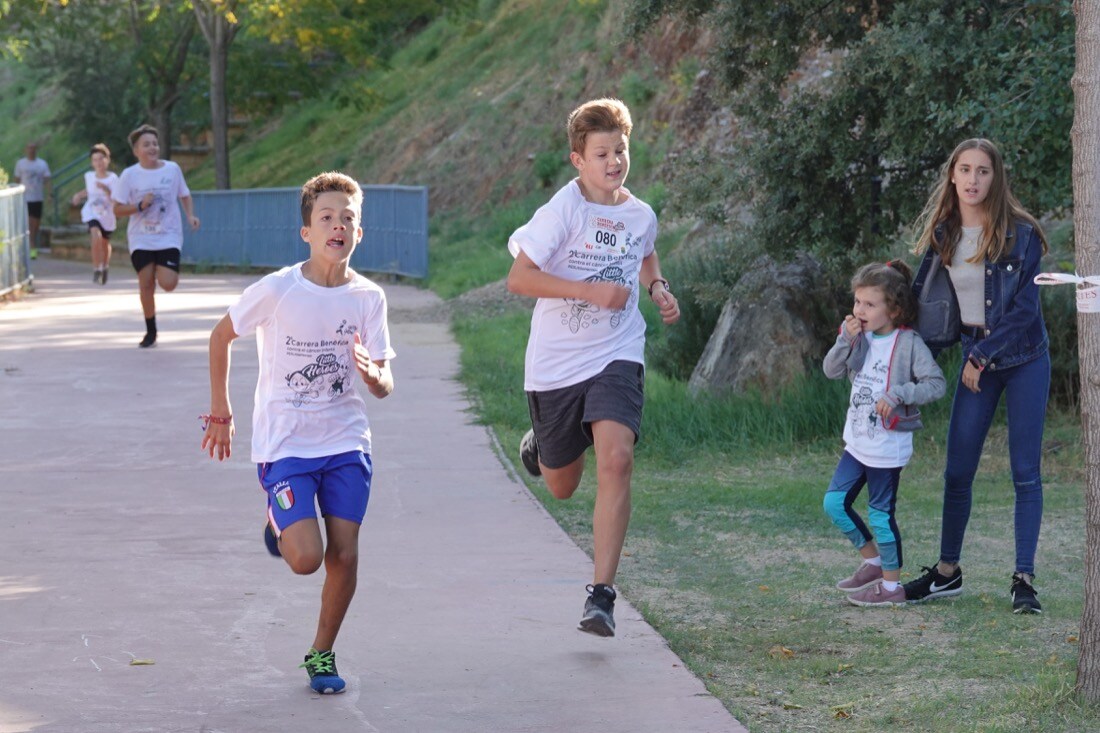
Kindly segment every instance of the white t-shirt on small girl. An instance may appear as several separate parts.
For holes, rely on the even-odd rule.
[[[251,460],[260,464],[288,457],[317,458],[359,449],[370,454],[371,438],[366,405],[354,384],[361,381],[353,357],[354,334],[358,333],[373,360],[392,359],[396,354],[390,344],[387,320],[387,302],[381,287],[355,272],[352,281],[339,287],[321,287],[304,278],[300,263],[268,275],[247,288],[228,312],[235,332],[242,336],[256,331],[259,373],[255,394]]]
[[[104,230],[110,232],[115,230],[117,223],[111,199],[118,176],[109,170],[104,178],[98,178],[95,170],[84,173],[84,178],[87,197],[81,211],[81,221],[85,223],[95,220],[99,222]],[[112,193],[104,192],[96,183],[105,185]]]
[[[893,468],[906,466],[912,454],[912,432],[885,429],[882,418],[875,413],[875,406],[885,393],[892,356],[899,332],[895,329],[891,334],[880,336],[873,333],[865,333],[860,337],[868,339],[870,349],[860,371],[853,380],[843,436],[847,451],[865,466],[877,468]]]
[[[587,202],[575,180],[560,189],[548,203],[538,209],[530,221],[513,233],[507,246],[514,257],[522,250],[542,271],[567,280],[615,282],[632,290],[623,310],[608,310],[582,300],[562,298],[538,298],[533,312],[525,362],[525,391],[544,391],[574,385],[599,373],[610,363],[619,359],[644,364],[645,323],[639,309],[639,274],[643,258],[653,253],[657,232],[657,220],[652,208],[632,195],[625,187],[620,189],[628,198],[616,207]]]
[[[154,193],[153,202],[141,212],[130,214],[127,230],[128,243],[130,252],[141,250],[155,251],[182,247],[183,237],[182,221],[178,199],[191,195],[179,166],[172,161],[160,161],[159,168],[147,169],[136,164],[124,169],[112,193],[113,200],[126,205],[138,205],[147,193]]]

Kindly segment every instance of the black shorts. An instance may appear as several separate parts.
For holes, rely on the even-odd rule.
[[[180,268],[180,249],[175,248],[160,250],[145,250],[139,249],[131,252],[131,261],[135,271],[140,271],[150,264],[170,269],[178,273]]]
[[[28,216],[35,219],[41,219],[43,210],[43,201],[26,201]]]
[[[611,420],[631,428],[638,442],[644,399],[644,367],[636,362],[619,360],[611,363],[598,374],[577,384],[553,390],[527,392],[529,410],[542,464],[549,468],[561,468],[575,462],[593,443],[591,423],[601,420]]]
[[[87,222],[88,231],[90,231],[94,228],[99,229],[100,233],[105,239],[109,239],[114,230],[106,230],[98,220],[94,219]]]

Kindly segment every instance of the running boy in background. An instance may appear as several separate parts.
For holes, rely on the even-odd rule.
[[[90,148],[90,158],[92,169],[84,174],[85,189],[76,193],[72,198],[72,204],[76,206],[82,203],[81,220],[87,225],[91,240],[91,256],[93,268],[93,282],[106,285],[108,278],[111,250],[110,237],[115,230],[117,221],[114,212],[111,198],[114,185],[118,180],[118,176],[109,170],[110,160],[110,151],[104,143],[98,143]]]
[[[639,438],[643,403],[645,323],[638,307],[643,288],[658,307],[663,321],[670,325],[680,318],[679,306],[661,272],[655,247],[657,220],[653,210],[623,187],[629,170],[628,144],[633,125],[627,107],[617,99],[597,99],[581,105],[568,116],[569,158],[579,173],[509,239],[509,250],[515,258],[507,280],[510,292],[537,298],[525,360],[525,385],[533,428],[524,436],[520,449],[522,463],[533,476],[542,475],[552,496],[567,500],[580,485],[587,447],[594,445],[597,465],[597,492],[593,517],[594,573],[579,629],[604,637],[614,636],[614,581],[630,517],[634,445]]]
[[[371,437],[365,403],[350,379],[356,371],[374,397],[385,398],[395,387],[388,361],[396,355],[389,342],[386,299],[381,287],[349,269],[349,260],[363,233],[361,226],[362,190],[352,178],[335,172],[319,174],[304,185],[301,192],[302,239],[310,245],[309,260],[268,275],[249,287],[214,328],[210,340],[211,407],[201,448],[220,460],[230,457],[234,430],[228,388],[231,341],[255,330],[260,368],[253,417],[252,457],[268,499],[264,539],[270,553],[282,557],[296,574],[312,574],[324,564],[326,572],[316,636],[304,662],[312,689],[322,694],[343,692],[346,684],[337,672],[333,645],[356,589],[359,533],[369,498],[372,474]],[[325,544],[316,515],[315,500],[325,518]]]
[[[900,473],[912,455],[912,432],[923,427],[917,406],[943,397],[946,387],[945,377],[925,343],[909,326],[916,318],[916,300],[911,289],[911,271],[902,261],[886,264],[876,263],[863,266],[852,279],[853,309],[839,329],[837,340],[824,359],[824,373],[833,380],[847,375],[853,384],[843,434],[845,448],[823,500],[825,512],[858,550],[863,560],[852,576],[838,582],[837,588],[848,593],[848,601],[858,606],[895,606],[908,601],[899,581],[903,558],[901,535],[894,517]],[[852,506],[865,484],[868,489],[868,528]]]

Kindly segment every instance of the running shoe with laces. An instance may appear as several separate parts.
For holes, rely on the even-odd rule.
[[[1011,595],[1013,606],[1013,614],[1026,614],[1031,613],[1038,614],[1042,613],[1041,605],[1037,597],[1037,593],[1031,582],[1031,576],[1018,572],[1012,575]]]
[[[603,637],[613,637],[615,632],[615,624],[613,616],[614,605],[617,595],[615,591],[611,586],[604,584],[586,585],[589,596],[586,600],[583,616],[579,624],[579,630]]]
[[[836,588],[847,593],[851,593],[863,590],[881,581],[883,577],[881,565],[873,565],[867,562],[862,562],[861,564],[851,576],[840,581],[836,584]]]
[[[321,651],[311,648],[305,657],[304,662],[300,667],[306,669],[310,679],[310,687],[316,692],[322,694],[334,694],[343,692],[345,688],[345,682],[339,675],[336,667],[334,651]]]
[[[962,591],[962,578],[961,567],[957,567],[951,576],[942,576],[935,566],[931,567],[923,567],[924,575],[903,585],[906,598],[909,602],[922,602],[939,598],[959,595]]]
[[[526,432],[521,441],[520,448],[520,453],[521,461],[526,469],[531,475],[536,477],[541,475],[541,469],[539,463],[539,456],[537,440],[536,440],[533,429]]]
[[[889,607],[906,605],[907,601],[904,589],[900,584],[892,591],[887,591],[881,582],[877,582],[868,587],[848,595],[848,601],[854,605],[866,607]]]

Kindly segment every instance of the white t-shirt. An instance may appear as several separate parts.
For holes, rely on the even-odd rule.
[[[24,197],[27,202],[42,202],[44,198],[44,182],[52,176],[48,164],[42,159],[36,157],[33,161],[24,157],[19,159],[16,164],[13,175],[18,178],[20,183],[26,187]]]
[[[628,198],[617,207],[588,203],[575,180],[560,189],[548,203],[538,209],[530,221],[513,233],[507,246],[514,257],[522,250],[542,271],[572,281],[605,281],[618,283],[632,290],[624,309],[612,312],[582,300],[559,298],[539,298],[533,312],[525,363],[525,391],[544,391],[576,384],[599,373],[615,359],[644,364],[645,322],[639,310],[639,274],[643,258],[653,253],[657,232],[657,220],[652,208],[621,188]]]
[[[892,468],[906,466],[912,454],[912,433],[906,431],[886,430],[882,419],[875,413],[875,406],[886,390],[890,366],[899,331],[895,330],[885,337],[866,332],[863,337],[868,339],[870,348],[861,370],[853,380],[850,399],[843,436],[847,452],[866,466],[878,468]]]
[[[182,221],[178,199],[191,196],[179,166],[172,161],[160,161],[160,167],[153,169],[146,169],[136,164],[125,169],[117,181],[112,194],[113,200],[122,204],[137,205],[147,193],[154,193],[154,201],[141,212],[130,214],[127,230],[128,243],[130,252],[138,250],[161,250],[181,247],[183,238]]]
[[[251,459],[258,464],[289,457],[316,458],[356,450],[370,453],[370,432],[365,402],[353,385],[360,380],[353,356],[354,333],[359,333],[373,360],[391,359],[396,355],[390,344],[387,320],[387,303],[381,287],[356,273],[350,283],[334,288],[319,287],[302,276],[302,262],[266,276],[247,289],[228,312],[237,335],[256,332],[260,372],[256,388]]]
[[[110,195],[104,192],[96,183],[106,185],[113,192],[119,177],[109,170],[106,176],[101,179],[96,176],[95,170],[86,172],[84,176],[87,198],[81,210],[81,218],[82,222],[98,221],[106,231],[113,232],[117,224],[117,220],[113,212],[113,206]]]

